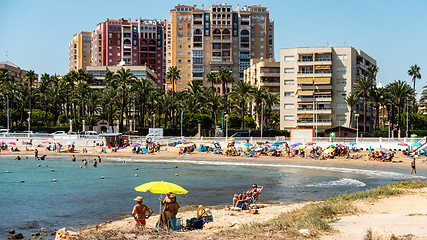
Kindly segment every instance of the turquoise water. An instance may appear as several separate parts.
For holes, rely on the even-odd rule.
[[[71,162],[69,158],[51,157],[44,161],[27,160],[15,161],[13,156],[0,156],[0,237],[5,237],[8,229],[14,229],[28,237],[30,232],[34,232],[41,227],[50,229],[66,227],[78,229],[86,225],[100,223],[124,215],[130,214],[136,196],[140,195],[144,197],[144,203],[157,213],[159,209],[158,194],[136,192],[133,188],[146,182],[163,180],[181,185],[189,191],[189,195],[177,196],[181,206],[201,204],[208,205],[230,204],[232,195],[249,189],[252,183],[266,187],[258,200],[263,201],[295,202],[324,199],[345,193],[358,191],[401,180],[411,179],[407,169],[373,167],[369,170],[321,166],[287,165],[274,163],[191,160],[138,160],[126,158],[117,159],[103,159],[96,169],[89,164],[88,168],[80,168],[81,162]],[[419,176],[426,175],[424,171],[419,171]]]

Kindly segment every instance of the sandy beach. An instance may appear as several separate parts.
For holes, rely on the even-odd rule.
[[[332,232],[315,237],[324,240],[347,239],[363,239],[368,230],[379,230],[391,233],[399,237],[410,237],[405,239],[427,239],[427,231],[425,227],[427,223],[427,188],[410,190],[401,195],[393,197],[386,197],[375,200],[358,200],[354,203],[360,213],[356,215],[340,216],[337,221],[333,221],[330,225],[333,229]],[[209,208],[214,218],[213,222],[206,223],[203,230],[198,230],[174,233],[169,232],[165,233],[153,231],[159,215],[154,215],[147,220],[146,230],[137,234],[131,233],[136,228],[135,223],[132,217],[125,217],[119,220],[107,222],[97,225],[85,227],[77,233],[80,239],[97,239],[107,232],[110,234],[112,231],[129,232],[127,235],[128,239],[161,239],[163,234],[168,234],[168,239],[222,239],[224,236],[222,231],[238,230],[242,227],[251,226],[250,224],[263,223],[275,218],[281,214],[298,209],[310,203],[281,204],[258,204],[259,209],[255,215],[249,211],[232,211],[226,206],[216,206]],[[184,219],[189,219],[196,216],[196,206],[189,206],[184,208],[179,212],[178,217]],[[258,239],[261,236],[253,236]]]
[[[87,149],[87,153],[82,153],[82,147],[77,147],[74,153],[60,153],[53,151],[49,151],[41,147],[35,147],[38,151],[40,156],[44,155],[51,156],[69,156],[71,161],[72,154],[76,156],[77,160],[81,160],[85,158],[89,160],[97,156],[101,156],[101,158],[129,157],[131,159],[152,159],[175,160],[180,160],[184,159],[193,160],[220,160],[243,161],[251,161],[253,160],[292,164],[292,162],[325,165],[332,166],[336,165],[345,166],[349,166],[368,167],[373,165],[380,166],[407,167],[410,172],[410,164],[412,159],[404,155],[401,151],[397,151],[393,162],[384,162],[369,160],[368,151],[356,152],[364,157],[357,159],[346,159],[342,157],[337,157],[333,159],[321,160],[317,160],[310,158],[292,157],[294,158],[282,157],[259,156],[255,158],[251,158],[244,156],[235,156],[233,157],[220,154],[214,154],[203,152],[194,152],[189,154],[179,155],[179,149],[170,146],[168,147],[162,146],[161,151],[153,154],[148,154],[138,155],[131,152],[131,148],[129,147],[112,152],[111,149],[107,149],[107,153],[100,153],[102,147],[84,147]],[[34,157],[34,151],[25,151],[24,148],[20,147],[20,152],[2,151],[0,155],[21,155],[29,158]],[[416,167],[419,168],[427,169],[427,157],[418,157],[416,161]]]

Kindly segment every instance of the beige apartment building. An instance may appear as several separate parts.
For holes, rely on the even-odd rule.
[[[280,129],[288,130],[292,128],[311,128],[318,132],[336,126],[356,127],[356,121],[354,118],[350,126],[350,110],[345,101],[346,96],[352,91],[356,78],[368,76],[368,72],[367,67],[372,64],[376,64],[376,60],[365,53],[352,47],[336,47],[328,46],[326,47],[306,47],[285,49],[281,49],[280,54],[280,100]],[[356,109],[359,115],[359,129],[363,129],[363,112],[359,105]],[[368,117],[372,114],[368,112]]]
[[[274,22],[270,20],[267,8],[263,6],[247,6],[234,8],[227,4],[211,5],[207,10],[195,6],[179,5],[171,10],[171,19],[167,22],[166,57],[165,55],[166,69],[172,66],[177,66],[181,73],[181,78],[177,83],[175,89],[180,92],[185,89],[191,81],[200,81],[208,88],[210,84],[206,79],[206,75],[210,72],[217,72],[221,66],[232,72],[233,81],[244,80],[244,70],[249,67],[251,58],[273,58],[274,50]],[[220,92],[221,84],[217,84],[216,89]],[[167,89],[172,89],[171,83],[167,83]]]
[[[29,80],[25,79],[25,76],[28,71],[26,70],[21,69],[20,67],[9,61],[0,61],[0,71],[3,72],[8,72],[9,76],[15,81],[17,81],[29,86],[30,84]],[[33,85],[37,83],[38,79],[38,74],[36,74],[36,81],[32,83]]]
[[[92,32],[81,32],[80,34],[75,34],[69,44],[69,71],[82,69],[86,70],[86,67],[92,65],[91,59],[92,57],[91,53],[92,49]]]

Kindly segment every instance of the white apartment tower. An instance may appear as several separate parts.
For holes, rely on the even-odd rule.
[[[352,126],[350,126],[350,116],[355,116],[350,114],[350,108],[346,105],[345,100],[346,96],[352,91],[356,79],[360,77],[367,77],[369,64],[376,64],[376,60],[365,53],[352,47],[336,47],[329,46],[325,47],[306,47],[285,49],[281,49],[280,55],[280,129],[288,130],[292,128],[311,128],[318,132],[334,126],[356,127],[356,122],[353,118]],[[359,121],[359,129],[363,128],[363,121]],[[360,116],[359,119],[363,119],[363,112],[359,111]]]

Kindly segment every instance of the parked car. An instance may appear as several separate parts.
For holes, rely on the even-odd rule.
[[[248,132],[237,132],[235,133],[230,137],[235,138],[239,138],[250,137],[250,133]]]
[[[77,132],[68,132],[70,133],[65,133],[68,135],[78,135]]]
[[[65,135],[66,134],[65,131],[57,131],[52,134],[56,135]]]
[[[95,131],[82,131],[78,133],[80,134],[78,135],[91,136],[96,136],[99,134]]]
[[[37,132],[34,134],[48,134],[48,133],[44,131],[39,131],[41,132]]]

